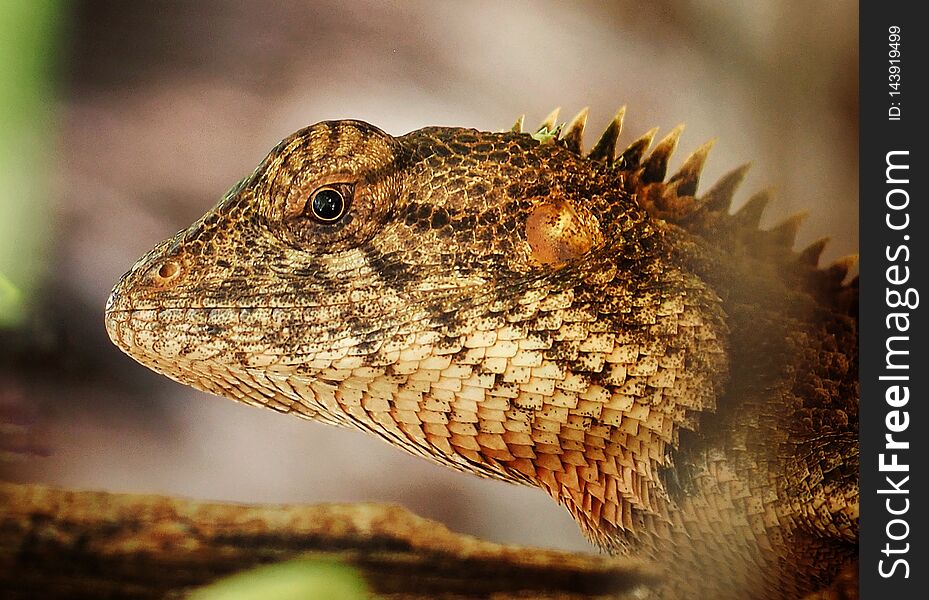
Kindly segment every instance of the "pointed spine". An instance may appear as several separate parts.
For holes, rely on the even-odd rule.
[[[716,140],[709,140],[700,147],[689,156],[679,170],[669,179],[668,183],[679,182],[678,191],[678,195],[685,196],[695,196],[698,187],[700,175],[706,161],[707,157]]]
[[[808,211],[803,211],[790,216],[769,230],[777,243],[787,248],[792,248],[795,243],[797,234],[802,224],[809,215]]]
[[[721,177],[713,187],[705,194],[701,197],[701,203],[711,212],[728,212],[735,192],[750,167],[750,162],[740,166]]]
[[[652,129],[636,140],[627,148],[623,152],[619,158],[620,168],[624,170],[634,169],[638,167],[642,157],[647,150],[658,130],[658,127]]]
[[[585,107],[574,117],[566,127],[561,141],[564,146],[571,151],[577,154],[582,154],[583,135],[589,113],[589,107]]]
[[[511,128],[511,131],[517,133],[523,133],[525,120],[525,115],[523,114],[518,117],[514,124]]]
[[[770,191],[765,190],[755,194],[733,215],[733,219],[743,228],[753,230],[757,229],[764,211],[771,198]]]
[[[830,238],[823,238],[811,244],[799,253],[798,262],[813,267],[817,267],[822,253]]]
[[[678,141],[684,127],[682,123],[676,127],[664,138],[659,142],[646,160],[643,165],[644,169],[642,176],[643,183],[657,183],[663,181],[667,171],[668,162],[671,155],[677,147]]]
[[[839,259],[829,266],[825,271],[827,278],[836,285],[840,285],[847,276],[849,271],[858,263],[858,255],[849,255]]]
[[[613,118],[588,156],[591,160],[603,162],[610,164],[613,162],[616,148],[616,144],[622,129],[626,107],[622,106]]]
[[[542,122],[536,130],[540,132],[542,131],[551,132],[555,130],[556,124],[560,111],[560,107],[556,107],[556,108],[552,110]]]

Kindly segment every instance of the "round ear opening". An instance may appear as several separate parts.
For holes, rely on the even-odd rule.
[[[596,232],[582,220],[570,202],[565,200],[545,201],[535,207],[527,219],[525,228],[526,238],[531,250],[531,257],[541,265],[560,266],[579,258],[590,250],[596,240]]]

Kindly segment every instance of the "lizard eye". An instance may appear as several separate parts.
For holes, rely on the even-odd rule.
[[[321,188],[313,192],[304,210],[304,214],[323,224],[332,224],[339,220],[345,215],[349,208],[352,192],[352,187],[346,183]]]

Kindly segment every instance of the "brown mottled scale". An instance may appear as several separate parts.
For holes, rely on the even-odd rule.
[[[818,269],[819,243],[797,254],[791,248],[798,218],[765,232],[757,227],[766,197],[758,195],[732,216],[728,205],[745,168],[735,170],[698,198],[698,177],[710,145],[698,149],[670,179],[665,173],[681,129],[676,129],[647,154],[654,130],[615,156],[622,110],[588,156],[581,153],[586,110],[565,128],[556,128],[553,114],[537,133],[492,133],[432,126],[397,138],[359,121],[322,122],[291,135],[205,216],[146,254],[115,287],[105,317],[112,340],[139,362],[182,383],[231,399],[374,433],[409,452],[462,471],[538,486],[567,508],[593,542],[610,551],[650,558],[669,567],[664,597],[792,598],[825,587],[854,560],[857,546],[857,281],[844,286],[848,263]]]

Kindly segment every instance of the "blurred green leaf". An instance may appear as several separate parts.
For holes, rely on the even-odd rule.
[[[2,273],[0,273],[0,327],[10,327],[22,321],[25,316],[25,310],[21,291]]]
[[[188,597],[192,600],[252,600],[263,599],[286,600],[308,600],[318,598],[328,600],[365,600],[371,597],[361,576],[356,569],[334,561],[314,559],[299,559],[262,567],[234,575],[194,592]]]
[[[51,124],[56,101],[53,96],[56,58],[64,12],[62,2],[51,0],[0,0],[0,272],[4,280],[0,283],[0,327],[14,326],[25,317],[35,293],[45,277],[50,226],[49,187],[51,168],[49,157]]]

